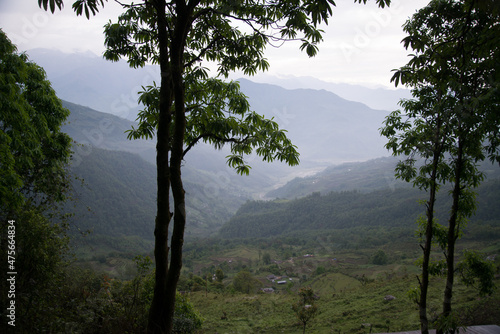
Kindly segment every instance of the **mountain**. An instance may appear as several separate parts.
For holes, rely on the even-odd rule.
[[[410,90],[401,88],[395,89],[389,89],[380,87],[376,88],[371,88],[363,86],[344,83],[327,82],[311,77],[301,77],[291,76],[279,77],[262,74],[256,77],[255,81],[261,83],[270,83],[290,90],[303,88],[320,90],[323,89],[334,93],[347,100],[360,102],[368,106],[373,109],[393,111],[399,108],[398,102],[403,98],[411,98],[411,94]]]
[[[273,117],[282,127],[288,131],[288,135],[297,146],[301,156],[301,160],[310,161],[326,165],[350,161],[362,161],[387,155],[387,151],[384,147],[385,141],[379,134],[379,129],[388,112],[372,109],[361,103],[348,101],[331,92],[324,90],[302,89],[289,90],[275,85],[265,84],[258,84],[245,79],[240,79],[241,90],[248,96],[252,109],[268,117]]]
[[[57,93],[71,113],[64,130],[75,140],[73,166],[88,183],[88,188],[102,193],[98,196],[81,194],[84,204],[94,209],[94,218],[83,225],[91,227],[100,233],[139,233],[138,229],[149,235],[151,226],[133,225],[137,221],[152,221],[151,206],[145,202],[154,202],[155,185],[154,181],[155,141],[137,140],[129,141],[124,133],[135,124],[137,91],[158,79],[156,68],[152,66],[137,70],[129,68],[125,62],[112,63],[90,54],[65,54],[55,51],[37,49],[29,51],[30,58],[46,69],[48,77]],[[275,120],[288,131],[288,135],[301,153],[301,165],[293,168],[281,163],[264,164],[255,154],[247,159],[252,167],[250,177],[241,177],[226,165],[227,149],[215,150],[207,145],[197,145],[186,157],[183,172],[189,204],[188,213],[188,233],[199,236],[208,235],[216,231],[247,199],[262,198],[267,192],[284,184],[295,177],[313,174],[333,164],[377,158],[388,154],[378,131],[387,112],[370,108],[364,104],[347,100],[327,90],[307,89],[286,89],[277,85],[260,84],[244,79],[240,79],[241,89],[248,97],[253,110]],[[138,182],[142,190],[134,193],[124,189],[136,187]],[[117,204],[121,199],[128,205],[122,206]],[[142,168],[129,167],[126,162]],[[118,227],[122,223],[126,225],[122,230]],[[149,196],[140,193],[149,190]]]
[[[388,155],[383,146],[385,142],[380,136],[378,130],[388,112],[369,108],[366,104],[347,100],[326,89],[288,89],[275,85],[254,83],[246,79],[240,79],[241,89],[249,98],[253,110],[268,117],[274,117],[282,127],[288,130],[290,136],[298,147],[301,154],[301,161],[311,168],[324,167],[330,164],[351,161],[362,161]],[[135,120],[137,112],[137,92],[144,86],[150,85],[159,78],[157,67],[151,66],[139,69],[130,69],[124,60],[114,63],[86,53],[66,54],[57,51],[42,49],[28,50],[29,56],[46,70],[49,79],[60,98],[129,120]],[[376,90],[369,94],[367,90],[360,86],[349,86],[352,99],[375,101],[383,98],[385,93],[393,95],[399,93],[392,90],[383,91]],[[317,82],[313,87],[322,87]],[[330,83],[324,83],[325,87],[330,87]],[[283,174],[281,170],[275,174]]]

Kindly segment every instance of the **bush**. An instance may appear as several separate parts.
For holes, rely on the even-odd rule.
[[[193,305],[191,304],[186,296],[179,293],[177,293],[173,326],[173,332],[181,334],[188,333],[193,333],[197,330],[201,328],[203,320],[200,314],[195,310]]]
[[[388,260],[386,253],[382,250],[378,250],[372,259],[372,263],[378,265],[383,265],[387,264]]]

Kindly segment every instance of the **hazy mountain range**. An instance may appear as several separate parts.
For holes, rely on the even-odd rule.
[[[113,63],[91,53],[80,53],[66,54],[58,51],[46,49],[33,49],[28,51],[30,58],[45,69],[60,98],[135,121],[138,108],[137,103],[137,92],[144,86],[150,85],[153,81],[159,82],[159,69],[154,66],[147,66],[142,69],[132,69],[123,61]],[[397,103],[401,98],[410,98],[409,90],[401,89],[368,88],[363,86],[340,83],[325,82],[311,77],[279,77],[269,76],[264,73],[256,77],[254,81],[272,84],[288,89],[309,89],[330,91],[347,100],[360,102],[373,109],[382,110],[394,110],[398,108]]]
[[[254,83],[244,79],[240,79],[242,91],[249,97],[252,109],[268,117],[274,117],[282,127],[289,131],[289,136],[298,147],[301,154],[302,167],[314,167],[349,161],[362,161],[389,154],[383,149],[384,141],[379,135],[378,130],[388,112],[372,109],[362,103],[349,101],[325,89],[285,89],[276,85]],[[138,108],[136,101],[138,90],[158,79],[157,68],[150,66],[143,69],[130,69],[124,61],[113,63],[91,54],[81,53],[69,54],[43,49],[27,51],[31,58],[46,70],[49,79],[61,99],[130,120],[135,120]],[[351,97],[358,96],[361,100],[366,98],[396,104],[398,99],[393,90],[372,90],[359,86],[349,86]],[[297,78],[297,81],[287,80],[287,86],[294,82],[302,86],[305,79],[310,82],[310,78]],[[324,83],[325,87],[337,87],[341,90],[339,85]],[[320,82],[316,81],[313,86],[319,87]]]
[[[199,145],[187,155],[183,170],[188,202],[188,234],[201,236],[216,232],[247,200],[268,197],[300,197],[308,194],[310,189],[300,184],[295,191],[293,185],[271,192],[295,178],[314,174],[334,164],[369,160],[389,155],[383,146],[385,142],[378,132],[388,111],[373,109],[362,103],[348,100],[330,91],[336,88],[343,91],[343,95],[371,100],[375,105],[382,102],[395,105],[403,91],[373,90],[357,86],[337,85],[325,83],[324,89],[287,89],[274,84],[256,83],[246,79],[240,79],[241,90],[248,96],[252,109],[269,118],[273,118],[286,130],[301,154],[301,165],[293,168],[280,163],[266,164],[253,155],[248,159],[252,167],[250,177],[239,176],[225,165],[226,150],[217,151],[207,145]],[[98,234],[152,236],[155,207],[155,141],[128,140],[125,133],[134,123],[138,108],[136,104],[137,90],[157,79],[157,70],[153,67],[136,70],[129,68],[125,62],[112,63],[90,54],[64,54],[59,52],[39,49],[29,51],[30,58],[44,68],[57,93],[71,113],[64,130],[74,139],[73,172],[85,180],[85,186],[75,185],[81,202],[77,211],[86,217],[81,224],[80,229],[92,228]],[[355,178],[342,182],[338,190],[359,189],[364,181]],[[286,87],[300,87],[313,79],[300,78],[286,81]],[[330,186],[346,178],[340,173],[335,181],[328,181]],[[365,178],[380,178],[378,174],[371,175],[367,170]],[[385,175],[384,183],[392,172],[389,168]],[[321,82],[315,81],[313,87],[320,88]]]

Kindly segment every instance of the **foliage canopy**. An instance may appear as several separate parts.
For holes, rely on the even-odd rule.
[[[59,131],[69,112],[61,104],[45,75],[43,69],[31,62],[25,54],[20,54],[1,29],[0,31],[0,136],[0,201],[1,253],[4,260],[0,265],[2,273],[17,272],[16,281],[16,311],[31,321],[19,322],[17,328],[24,332],[33,332],[39,328],[49,328],[57,316],[54,307],[54,301],[61,297],[52,287],[59,284],[68,244],[68,240],[65,233],[67,226],[56,207],[67,199],[70,185],[67,164],[69,160],[71,140],[68,135]],[[6,292],[0,299],[4,312],[9,302]],[[1,291],[8,291],[5,278],[1,284]]]

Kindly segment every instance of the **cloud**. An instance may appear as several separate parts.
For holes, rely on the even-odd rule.
[[[320,46],[320,52],[316,57],[310,58],[299,50],[300,42],[288,43],[279,48],[268,47],[266,55],[271,65],[269,74],[282,75],[290,74],[299,76],[308,75],[329,81],[389,85],[390,71],[405,64],[407,51],[399,44],[404,35],[401,26],[417,9],[426,5],[430,0],[416,0],[412,1],[394,0],[389,8],[381,9],[377,7],[375,1],[368,1],[367,5],[355,4],[350,0],[339,0],[328,25],[324,27],[324,41]],[[89,50],[100,56],[104,50],[103,26],[110,20],[115,21],[121,11],[121,7],[113,1],[106,2],[104,8],[94,17],[88,20],[84,17],[76,17],[68,1],[64,9],[53,14],[42,11],[34,0],[20,0],[16,1],[1,2],[0,21],[5,32],[22,52],[34,48],[51,48],[66,52],[85,51]]]

